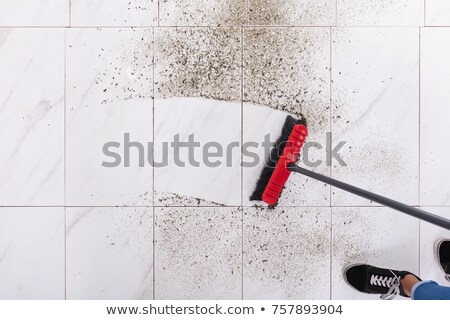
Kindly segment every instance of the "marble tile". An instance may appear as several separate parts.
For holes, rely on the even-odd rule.
[[[40,300],[49,299],[64,299],[65,280],[64,267],[64,208],[41,208],[0,208],[0,299],[36,299]]]
[[[241,202],[241,170],[240,166],[241,154],[239,146],[241,130],[241,103],[236,103],[207,99],[182,97],[182,98],[159,99],[155,100],[155,205],[173,206],[184,205],[221,205],[238,206]],[[178,138],[180,147],[172,147]],[[192,138],[192,148],[187,148],[188,142]]]
[[[69,0],[2,0],[0,4],[0,26],[62,26],[67,26],[69,23]]]
[[[335,25],[336,0],[253,0],[249,0],[249,25],[289,25],[320,26]]]
[[[342,276],[345,268],[353,264],[361,263],[399,270],[407,270],[417,274],[419,269],[419,221],[389,208],[361,207],[341,207],[332,209],[332,234],[332,299],[379,299],[379,295],[371,295],[358,292],[347,284]]]
[[[111,26],[121,27],[132,26],[152,26],[157,24],[158,14],[158,0],[117,0],[113,1],[105,0],[71,0],[71,26],[100,26],[104,27]]]
[[[450,231],[436,226],[426,222],[420,221],[420,277],[424,280],[433,280],[444,286],[450,286],[449,282],[445,280],[444,276],[445,274],[437,259],[437,245],[442,240],[450,240]],[[450,219],[450,207],[422,207],[422,209],[443,217]]]
[[[367,0],[363,1],[359,0],[337,0],[337,25],[342,26],[419,26],[423,25],[424,15],[424,4],[423,0]]]
[[[67,299],[128,299],[152,299],[153,285],[153,242],[152,231],[153,219],[151,208],[67,208],[67,251],[66,255],[67,263]]]
[[[0,205],[26,206],[37,205],[64,205],[64,29],[0,29],[0,98],[0,176]]]
[[[241,110],[241,31],[235,28],[162,28],[155,30],[155,122],[155,158],[161,158],[156,152],[163,150],[159,145],[163,142],[172,141],[175,134],[180,133],[180,141],[186,141],[188,135],[194,133],[199,142],[218,142],[224,148],[232,142],[240,142]],[[235,148],[230,158],[232,164],[224,168],[206,168],[202,162],[200,167],[187,170],[174,165],[164,168],[155,168],[155,205],[216,205],[214,202],[230,205],[240,205],[240,187],[239,148]],[[167,118],[172,120],[168,126]],[[220,179],[214,182],[215,176]],[[221,191],[223,187],[228,190]]]
[[[310,148],[309,157],[305,157],[301,163],[313,170],[323,174],[329,174],[329,168],[326,164],[325,157],[326,134],[329,130],[330,118],[330,28],[249,28],[244,31],[244,55],[243,59],[244,67],[243,79],[244,89],[244,142],[262,142],[265,133],[276,132],[275,141],[281,132],[283,121],[280,121],[281,114],[277,116],[269,111],[251,105],[268,107],[285,112],[297,117],[305,116],[308,125],[309,133],[308,142],[320,144],[322,149]],[[328,205],[330,188],[324,184],[299,176],[292,175],[280,200],[280,205],[305,205],[309,206]],[[249,190],[248,181],[253,181],[252,175],[259,171],[259,167],[244,170],[244,190]],[[267,112],[267,119],[258,123],[255,119],[260,119],[261,113]],[[317,160],[321,160],[320,164],[312,165]],[[249,197],[244,194],[244,201]],[[280,126],[277,131],[275,126]]]
[[[198,0],[194,1],[186,0],[161,0],[159,3],[159,21],[161,26],[238,26],[247,23],[247,2],[240,0]]]
[[[423,28],[421,35],[421,117],[420,127],[421,133],[420,186],[421,196],[420,194],[421,205],[450,205],[450,191],[448,187],[448,182],[450,178],[450,173],[447,160],[450,156],[450,152],[444,139],[449,136],[450,132],[447,119],[450,115],[449,103],[450,93],[448,89],[450,82],[450,65],[448,58],[450,47],[448,41],[442,41],[450,36],[450,31],[446,28]]]
[[[67,201],[68,205],[87,206],[132,205],[150,205],[152,201],[152,169],[147,159],[153,137],[152,118],[153,97],[152,82],[153,65],[152,54],[152,29],[113,29],[71,29],[67,31],[67,118],[66,122],[67,138]],[[105,144],[111,142],[116,144],[106,145],[108,153],[104,153]]]
[[[426,0],[425,13],[426,11],[425,20],[425,25],[430,26],[450,26],[450,2],[443,0]]]
[[[155,208],[155,299],[240,299],[242,286],[241,280],[242,220],[242,211],[237,208]]]
[[[274,210],[269,210],[261,208],[244,208],[244,257],[243,261],[244,273],[244,299],[330,299],[330,228],[331,208],[278,208]]]
[[[337,161],[337,157],[333,158],[332,177],[412,205],[418,205],[418,171],[419,153],[418,144],[419,134],[418,130],[419,98],[419,37],[417,28],[336,28],[333,32],[333,46],[332,95],[333,99],[332,116],[333,147],[337,147],[342,142],[346,142],[338,152],[343,161]],[[341,206],[352,205],[366,205],[370,202],[345,192],[332,188],[332,204]]]

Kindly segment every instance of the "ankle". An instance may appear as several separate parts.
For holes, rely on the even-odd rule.
[[[414,285],[421,281],[415,276],[411,274],[408,274],[400,280],[401,285],[403,290],[406,295],[411,296],[411,292]]]

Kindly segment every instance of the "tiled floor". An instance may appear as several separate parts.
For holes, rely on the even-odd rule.
[[[446,0],[288,0],[122,0],[113,2],[104,0],[2,0],[0,10],[0,299],[368,299],[376,297],[358,294],[345,284],[341,272],[348,264],[366,262],[419,273],[424,278],[445,283],[432,251],[437,240],[450,237],[449,232],[300,176],[291,177],[277,210],[256,207],[247,200],[259,168],[240,168],[239,162],[247,157],[238,146],[228,167],[153,168],[140,157],[114,169],[103,166],[105,142],[131,143],[133,156],[140,150],[137,141],[158,157],[157,146],[177,132],[185,138],[194,131],[200,141],[216,140],[221,145],[237,142],[260,141],[266,132],[275,132],[287,113],[308,118],[311,145],[301,164],[323,161],[312,169],[450,218],[450,170],[447,166],[450,105],[450,6]],[[346,165],[328,161],[328,149],[345,142],[339,153]],[[112,144],[110,151],[122,147]]]

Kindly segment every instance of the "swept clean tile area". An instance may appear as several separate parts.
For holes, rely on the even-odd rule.
[[[419,220],[394,211],[388,208],[360,207],[334,207],[332,211],[332,288],[332,299],[379,299],[379,295],[371,295],[360,293],[347,285],[342,275],[345,269],[354,264],[368,264],[384,268],[391,268],[395,270],[407,270],[413,273],[417,274],[419,270]]]
[[[30,208],[0,208],[0,299],[49,299],[54,300],[65,299],[64,256],[64,208]]]
[[[66,154],[66,172],[67,204],[72,206],[151,205],[153,200],[152,169],[148,161],[149,144],[153,141],[152,117],[153,99],[152,85],[153,69],[152,48],[152,29],[114,29],[68,29],[67,34],[67,57]]]
[[[367,1],[355,0],[337,0],[337,25],[340,26],[422,26],[424,18],[424,0],[371,0]]]
[[[12,27],[17,26],[43,27],[56,26],[63,27],[69,25],[69,6],[70,0],[2,0],[0,3],[0,26]]]
[[[252,129],[255,123],[252,117],[252,105],[259,105],[287,112],[294,116],[305,116],[309,130],[308,143],[319,143],[323,149],[326,144],[326,134],[330,127],[330,28],[259,28],[253,27],[244,29],[243,76],[244,121],[243,128],[244,133],[243,138],[244,142],[261,142],[265,138]],[[282,205],[305,205],[310,206],[329,205],[330,200],[329,196],[330,190],[328,186],[293,174],[283,194]],[[310,148],[309,156],[306,160],[311,169],[323,174],[329,174],[329,169],[326,165],[325,152],[321,152],[318,147]],[[244,169],[244,175],[251,175],[252,169]],[[265,125],[261,123],[261,133],[265,132]],[[274,136],[271,141],[277,140],[278,136]],[[316,161],[323,161],[316,166]]]
[[[211,205],[218,206],[225,205],[238,207],[241,203],[241,152],[239,146],[241,130],[241,105],[237,103],[195,98],[155,99],[154,121],[155,129],[155,141],[154,150],[155,162],[154,175],[155,205],[170,206],[186,205],[191,206]],[[192,148],[186,148],[191,140]],[[194,141],[199,148],[193,149]],[[172,125],[167,125],[169,118]],[[178,149],[172,148],[175,143]],[[180,194],[189,198],[181,197]]]
[[[249,0],[249,25],[270,25],[321,26],[330,26],[335,24],[336,0]]]
[[[100,26],[104,27],[111,26],[123,27],[128,26],[152,26],[157,25],[158,13],[158,0],[116,0],[112,1],[108,0],[71,0],[71,26],[79,27],[90,26]]]
[[[444,286],[450,286],[449,282],[445,280],[445,274],[437,259],[437,248],[440,241],[445,240],[450,240],[450,231],[440,228],[428,223],[421,221],[420,224],[420,277],[424,280],[432,280]],[[450,207],[422,207],[422,209],[441,216],[450,219]]]
[[[242,259],[241,255],[242,243],[242,211],[238,208],[209,208],[155,208],[155,299],[220,299],[233,300],[242,298],[242,275],[241,268]]]
[[[64,29],[0,29],[0,119],[0,206],[45,206],[64,205]]]
[[[419,32],[418,28],[337,28],[333,30],[332,111],[332,123],[333,143],[336,147],[341,141],[346,143],[338,152],[343,162],[333,158],[332,177],[346,182],[412,205],[418,205],[419,163]],[[369,205],[368,201],[336,189],[332,187],[332,205],[346,206],[353,205]]]
[[[330,299],[330,264],[331,208],[308,208],[278,208],[271,210],[264,208],[244,208],[244,226],[243,237],[244,247],[243,252],[244,256],[243,263],[244,272],[243,299]]]
[[[421,173],[420,171],[421,193],[421,206],[434,205],[450,205],[450,188],[448,188],[448,182],[450,178],[450,172],[448,168],[448,160],[450,153],[445,140],[450,133],[448,122],[450,93],[448,89],[450,84],[450,63],[448,58],[450,53],[450,47],[449,42],[441,39],[450,37],[450,28],[425,28],[421,34],[422,47],[421,52],[421,121],[420,125],[421,133]]]
[[[450,2],[443,0],[426,0],[426,4],[425,9],[426,7],[425,26],[450,26]]]
[[[67,299],[153,299],[153,262],[152,227],[153,221],[152,208],[100,208],[67,208],[66,234],[67,238],[66,263]]]
[[[247,20],[247,2],[240,0],[198,0],[194,1],[188,0],[159,0],[159,19],[161,26],[237,26],[246,24]]]

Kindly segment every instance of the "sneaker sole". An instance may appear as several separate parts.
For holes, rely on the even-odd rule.
[[[444,271],[442,268],[439,257],[439,253],[441,244],[446,241],[450,241],[449,239],[444,239],[442,240],[436,241],[434,245],[434,255],[436,260],[441,268],[442,271]],[[450,278],[448,278],[444,276],[444,279],[450,282]],[[444,273],[445,276],[445,271]]]

